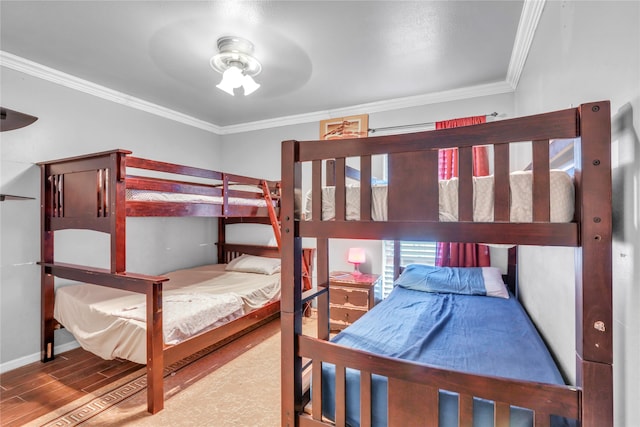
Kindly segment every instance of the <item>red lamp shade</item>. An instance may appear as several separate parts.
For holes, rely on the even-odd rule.
[[[364,248],[350,248],[348,254],[348,262],[354,264],[354,274],[360,274],[359,268],[359,264],[364,263],[366,260],[365,252]]]

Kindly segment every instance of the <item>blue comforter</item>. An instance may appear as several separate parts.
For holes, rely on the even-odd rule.
[[[331,340],[338,344],[379,354],[472,373],[564,385],[562,377],[535,328],[515,298],[506,299],[481,296],[423,292],[396,287],[390,296],[353,324]],[[386,378],[373,375],[373,425],[387,426],[387,401]],[[347,369],[347,421],[350,426],[359,426],[359,372]],[[330,364],[323,364],[323,414],[334,420],[335,406],[334,366]],[[440,426],[457,426],[457,395],[441,391],[440,402]],[[493,405],[477,398],[474,403],[474,426],[493,425]],[[531,411],[512,408],[511,426],[532,426]],[[554,420],[554,425],[565,425],[564,420]]]

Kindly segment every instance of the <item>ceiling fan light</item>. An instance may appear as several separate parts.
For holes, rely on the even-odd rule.
[[[255,82],[252,77],[260,73],[262,68],[260,62],[252,56],[253,50],[253,44],[247,40],[236,37],[226,36],[218,39],[217,43],[219,52],[211,58],[210,64],[213,69],[223,74],[222,80],[216,87],[234,96],[234,89],[243,86],[245,96],[251,94],[261,86]]]
[[[243,81],[242,85],[244,89],[244,94],[245,96],[249,95],[257,90],[261,85],[255,82],[251,76],[247,75],[245,75],[243,79]]]
[[[233,96],[234,96],[234,89],[240,87],[244,81],[244,77],[241,70],[237,66],[232,66],[223,73],[222,80],[216,87],[225,92]]]
[[[234,96],[234,88],[227,84],[224,84],[224,81],[215,86],[219,89],[231,95],[232,96]]]

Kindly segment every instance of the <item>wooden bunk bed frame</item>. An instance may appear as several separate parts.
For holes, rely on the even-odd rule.
[[[611,254],[612,206],[610,104],[605,101],[585,104],[577,108],[471,126],[410,134],[332,141],[284,141],[282,147],[282,282],[300,284],[301,239],[315,239],[317,254],[317,289],[302,293],[299,286],[284,286],[281,302],[282,342],[282,426],[302,426],[345,425],[345,368],[360,370],[360,417],[363,427],[371,424],[371,374],[388,377],[388,414],[390,426],[438,425],[438,389],[459,393],[459,426],[472,426],[473,397],[494,401],[495,426],[509,425],[510,405],[533,409],[535,426],[550,426],[550,414],[576,419],[584,427],[613,426],[612,266]],[[577,386],[561,386],[469,374],[385,357],[339,346],[328,341],[329,271],[329,242],[331,238],[440,241],[575,247],[576,360]],[[568,223],[551,223],[549,217],[549,142],[554,139],[575,139],[575,219]],[[509,223],[509,142],[531,141],[533,180],[533,221],[529,223]],[[472,223],[472,145],[492,145],[494,154],[495,223]],[[459,222],[438,222],[438,149],[458,147],[459,156]],[[312,199],[312,220],[301,220],[296,211],[302,189],[302,164],[311,163],[311,189],[314,195],[322,193],[322,162],[335,158],[336,218],[331,221],[321,221],[321,197]],[[371,221],[371,155],[388,154],[388,221]],[[360,158],[360,221],[345,220],[345,158]],[[336,423],[322,418],[321,362],[336,365]],[[301,307],[303,303],[314,298],[318,301],[318,338],[302,334]],[[310,397],[305,375],[310,371],[315,389]]]
[[[152,414],[164,409],[163,368],[211,345],[237,337],[277,317],[280,310],[280,302],[276,301],[217,328],[199,334],[176,345],[165,345],[163,341],[162,296],[165,277],[131,273],[126,270],[126,217],[169,217],[202,216],[219,218],[218,263],[225,263],[242,254],[275,257],[280,257],[279,247],[225,244],[225,225],[241,222],[271,225],[279,238],[279,183],[204,169],[133,157],[130,151],[118,149],[110,151],[39,163],[42,172],[41,215],[42,229],[41,260],[42,362],[54,359],[54,330],[62,326],[53,318],[54,308],[55,277],[121,289],[146,294],[147,310],[147,387],[148,411]],[[54,262],[54,231],[65,229],[82,229],[99,231],[110,235],[110,269],[104,269]],[[221,203],[127,200],[126,190],[143,190],[220,197]],[[259,199],[264,198],[266,207],[232,204],[233,198]],[[313,256],[313,250],[305,250],[305,270],[310,272]],[[155,176],[140,176],[129,173],[136,168],[152,171]],[[262,193],[233,189],[235,185],[257,187]]]

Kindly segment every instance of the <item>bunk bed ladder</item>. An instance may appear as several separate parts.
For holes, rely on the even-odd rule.
[[[262,180],[261,182],[264,198],[266,203],[269,216],[279,251],[281,249],[281,224],[275,209],[269,186],[266,180]],[[309,269],[306,263],[302,262],[303,274],[303,292],[312,288],[311,278],[309,273]],[[277,191],[281,191],[280,186]]]

